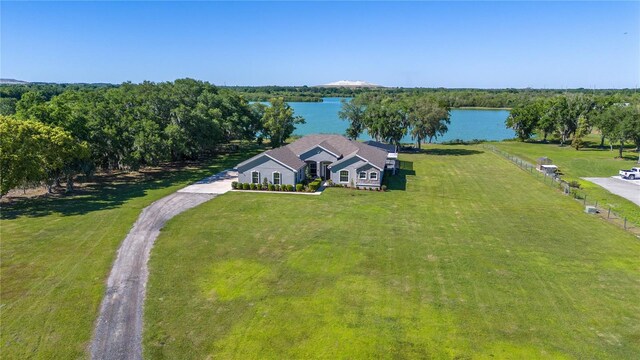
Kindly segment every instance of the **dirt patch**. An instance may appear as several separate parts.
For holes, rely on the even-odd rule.
[[[148,167],[135,171],[116,170],[107,172],[100,172],[88,177],[80,175],[75,178],[74,183],[74,191],[70,193],[66,193],[66,182],[61,182],[60,186],[53,186],[52,193],[48,193],[46,185],[40,185],[23,188],[18,188],[10,190],[7,194],[0,199],[0,204],[4,207],[19,203],[25,200],[44,198],[57,198],[68,197],[91,194],[96,192],[105,187],[131,183],[136,183],[144,181],[151,181],[161,179],[176,171],[191,170],[199,168],[201,162],[181,162],[169,163],[153,167]]]

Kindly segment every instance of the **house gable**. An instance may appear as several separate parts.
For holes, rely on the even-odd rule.
[[[331,152],[319,145],[317,145],[306,151],[299,156],[302,161],[311,161],[322,162],[324,161],[333,163],[339,159],[339,155]]]
[[[355,155],[344,159],[339,162],[332,164],[330,167],[331,172],[334,173],[344,169],[349,169],[354,170],[367,164],[368,163],[359,157]]]
[[[300,169],[294,169],[290,166],[269,155],[269,154],[265,152],[258,155],[242,163],[237,166],[237,170],[240,172],[248,171],[247,170],[269,161],[274,162],[283,167],[291,171],[298,172],[296,171]]]
[[[252,183],[252,172],[259,172],[260,183],[266,177],[269,182],[272,182],[273,173],[277,172],[281,174],[281,183],[286,184],[295,184],[297,181],[297,172],[292,170],[288,167],[266,155],[264,156],[260,156],[238,167],[238,181],[242,183]]]

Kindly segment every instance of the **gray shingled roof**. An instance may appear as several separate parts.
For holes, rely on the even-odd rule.
[[[394,145],[392,144],[384,143],[372,140],[367,140],[369,141],[364,141],[363,143],[368,145],[383,149],[390,153],[395,153],[396,149]]]
[[[298,155],[308,150],[314,146],[319,145],[332,152],[344,157],[357,155],[379,168],[384,169],[388,151],[381,148],[352,140],[340,135],[324,134],[318,134],[305,136],[286,146]]]
[[[313,147],[322,143],[326,146],[330,146],[333,148],[332,152],[335,151],[339,155],[345,155],[357,150],[350,140],[345,137],[340,135],[324,134],[315,134],[313,135],[308,135],[301,138],[288,145],[287,145],[296,155],[300,155]]]
[[[326,140],[317,145],[323,148],[339,157],[341,156],[341,152],[333,146],[327,141]]]
[[[293,169],[298,170],[306,164],[302,160],[286,146],[277,148],[268,150],[253,157],[237,165],[239,167],[240,167],[262,156],[267,155],[279,162]]]
[[[237,166],[241,166],[265,154],[290,167],[297,170],[306,164],[299,158],[301,154],[318,145],[335,154],[346,159],[351,157],[357,155],[378,168],[384,169],[388,152],[382,148],[369,145],[348,139],[340,135],[324,134],[306,135],[288,145],[266,151],[266,152],[253,157]]]
[[[277,148],[266,151],[266,154],[288,166],[296,170],[300,168],[305,165],[305,162],[300,159],[297,154],[294,153],[291,149],[286,146]]]
[[[364,143],[354,142],[359,148],[357,155],[363,158],[375,166],[381,169],[385,168],[386,161],[388,154],[388,152],[380,148],[365,144]]]

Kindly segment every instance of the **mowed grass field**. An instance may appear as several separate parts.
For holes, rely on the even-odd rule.
[[[601,149],[597,147],[597,139],[593,134],[590,138],[589,147],[577,151],[570,146],[560,147],[556,144],[532,143],[527,143],[511,141],[507,142],[493,143],[496,147],[519,157],[535,165],[537,158],[545,156],[551,158],[554,164],[558,165],[563,174],[563,178],[568,181],[575,180],[580,182],[582,189],[591,203],[598,201],[598,204],[605,208],[609,206],[622,216],[626,217],[635,224],[640,225],[640,207],[628,200],[613,194],[597,185],[580,178],[585,177],[607,177],[618,175],[619,169],[628,169],[638,165],[638,153],[629,148],[624,153],[624,159],[615,158],[618,154],[618,149],[614,147],[612,152],[608,147]]]
[[[175,359],[412,358],[534,359],[543,358],[585,359],[590,358],[632,359],[640,353],[640,240],[619,228],[582,212],[581,204],[552,190],[500,157],[479,147],[432,146],[423,154],[401,155],[405,169],[390,182],[391,191],[384,193],[331,188],[318,197],[234,192],[218,197],[169,221],[152,250],[145,314],[144,351],[148,359]]]
[[[0,341],[0,359],[71,359],[88,357],[87,350],[104,292],[107,278],[118,247],[144,207],[189,183],[234,165],[251,154],[219,157],[208,165],[159,175],[152,180],[140,182],[124,181],[103,184],[84,194],[63,198],[36,199],[3,208],[0,223]]]

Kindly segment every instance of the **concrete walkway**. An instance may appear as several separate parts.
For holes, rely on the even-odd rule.
[[[596,184],[604,188],[610,192],[619,196],[623,197],[640,206],[640,180],[631,180],[621,179],[618,175],[613,177],[603,178],[588,177],[582,178]]]
[[[147,264],[152,246],[161,229],[168,220],[180,213],[196,206],[230,190],[234,176],[233,172],[225,171],[156,201],[144,209],[119,248],[107,282],[107,289],[102,302],[91,345],[91,359],[142,359],[143,307],[148,276]]]
[[[232,189],[231,184],[233,181],[237,181],[238,177],[238,172],[233,170],[225,170],[210,177],[197,182],[177,191],[180,193],[195,193],[218,194],[224,193]]]

